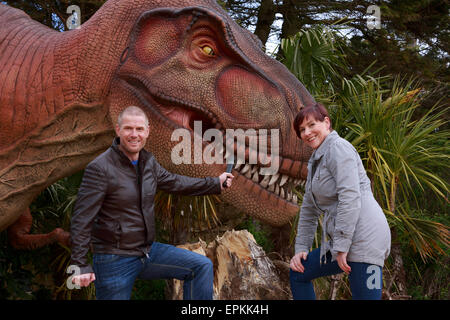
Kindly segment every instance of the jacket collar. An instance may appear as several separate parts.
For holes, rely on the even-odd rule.
[[[325,153],[328,149],[331,143],[336,140],[339,136],[335,130],[332,130],[327,136],[319,147],[315,150],[311,156],[311,159],[315,161],[319,160]]]
[[[130,159],[119,149],[120,142],[120,138],[119,137],[115,137],[112,143],[111,147],[116,153],[119,157],[120,161],[124,163],[129,164],[131,163]],[[139,164],[144,163],[149,159],[150,155],[151,154],[144,149],[142,149],[139,154]]]

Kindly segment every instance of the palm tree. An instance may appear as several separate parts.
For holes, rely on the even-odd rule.
[[[328,28],[318,25],[313,28],[306,30],[302,30],[290,38],[281,40],[281,49],[283,53],[282,61],[286,66],[300,81],[316,99],[325,103],[330,101],[335,93],[335,83],[341,79],[341,71],[347,67],[347,63],[344,58],[343,50],[340,48],[343,44],[342,38],[337,35],[337,33]]]
[[[448,130],[442,130],[445,124],[444,116],[445,109],[432,108],[424,115],[417,120],[413,120],[414,113],[420,105],[420,101],[426,97],[420,95],[420,89],[414,87],[413,83],[409,81],[404,84],[397,79],[390,91],[382,90],[377,82],[371,80],[361,92],[348,96],[341,96],[344,108],[350,111],[352,117],[346,126],[349,130],[345,137],[352,142],[361,155],[371,179],[376,198],[383,205],[393,227],[399,228],[410,235],[413,245],[423,260],[443,252],[438,245],[439,241],[449,246],[449,237],[448,228],[438,223],[423,219],[410,217],[411,205],[411,197],[414,193],[414,188],[419,188],[423,192],[432,191],[447,201],[448,183],[438,175],[434,169],[438,168],[445,169],[449,167],[448,143],[449,135]],[[389,98],[383,100],[383,94],[387,94]]]
[[[440,244],[449,248],[449,227],[424,217],[414,217],[420,209],[414,200],[415,188],[419,188],[423,195],[432,191],[447,202],[448,183],[435,172],[441,172],[449,167],[448,143],[450,131],[443,129],[446,123],[443,119],[444,108],[433,107],[424,115],[415,120],[413,117],[425,95],[420,96],[420,89],[410,81],[403,83],[396,79],[391,90],[382,90],[377,81],[371,81],[359,92],[355,92],[351,95],[341,96],[343,106],[352,115],[346,125],[348,129],[346,137],[357,149],[366,165],[377,200],[383,207],[391,226],[393,241],[391,255],[394,261],[392,275],[386,286],[386,293],[389,294],[394,280],[402,272],[403,262],[400,239],[409,239],[409,244],[420,256],[424,262],[445,253]],[[400,294],[405,294],[406,290],[400,290]],[[383,96],[387,94],[388,98],[383,100]],[[399,287],[406,288],[406,283]]]
[[[162,191],[158,191],[155,197],[155,212],[156,216],[161,223],[161,227],[158,233],[165,233],[168,237],[167,241],[171,243],[178,243],[187,241],[190,238],[191,230],[198,231],[209,230],[219,225],[220,221],[218,217],[216,204],[221,202],[217,195],[195,196],[186,196],[171,194]]]

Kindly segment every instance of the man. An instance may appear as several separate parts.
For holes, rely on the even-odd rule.
[[[132,106],[125,109],[119,116],[115,130],[117,135],[109,149],[91,162],[86,168],[75,205],[71,224],[72,264],[79,267],[80,275],[73,275],[72,282],[81,286],[87,286],[94,280],[97,299],[129,299],[135,279],[176,278],[184,281],[184,299],[212,299],[213,287],[213,272],[211,260],[203,256],[171,245],[155,242],[154,197],[157,189],[189,195],[219,194],[224,185],[231,187],[232,174],[223,172],[219,177],[195,178],[174,174],[167,171],[158,163],[152,154],[143,149],[149,134],[148,118],[140,108]],[[87,263],[87,254],[91,243],[93,250],[93,267]]]

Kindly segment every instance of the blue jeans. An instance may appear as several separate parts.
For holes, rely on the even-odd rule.
[[[203,300],[212,299],[213,291],[213,267],[210,259],[202,255],[170,245],[156,242],[153,242],[148,257],[126,256],[111,254],[93,254],[93,266],[96,278],[95,282],[96,296],[98,300],[129,300],[131,295],[132,289],[136,278],[143,279],[170,279],[175,278],[180,280],[184,280],[183,291],[183,295],[184,299],[194,299]]]
[[[326,258],[328,263],[320,265],[320,247],[308,253],[307,260],[301,260],[304,270],[303,274],[290,269],[290,277],[291,289],[294,300],[313,300],[316,298],[313,285],[311,280],[319,277],[337,274],[343,272],[338,265],[337,261],[331,262],[331,253],[327,252]],[[353,300],[380,300],[382,291],[382,269],[380,266],[364,263],[346,261],[351,268],[349,276],[349,282]]]

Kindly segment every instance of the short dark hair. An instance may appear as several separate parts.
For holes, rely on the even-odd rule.
[[[301,109],[296,116],[294,120],[293,125],[295,131],[298,137],[301,139],[300,126],[303,122],[304,119],[310,116],[311,116],[317,121],[324,121],[327,116],[330,120],[330,130],[332,130],[332,126],[331,119],[327,110],[322,104],[318,103],[316,103],[316,104],[301,108]]]

